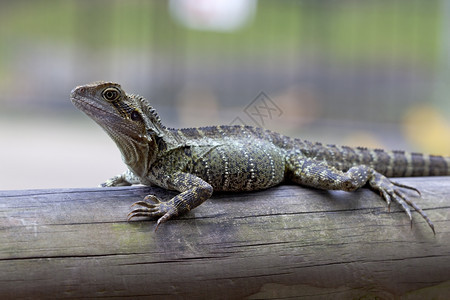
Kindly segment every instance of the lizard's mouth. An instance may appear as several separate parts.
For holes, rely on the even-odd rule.
[[[116,136],[120,134],[128,136],[133,136],[137,129],[131,127],[134,125],[124,119],[124,118],[117,113],[113,107],[110,107],[102,103],[100,103],[85,98],[76,93],[76,89],[74,89],[71,94],[71,101],[75,107],[84,113],[88,116],[104,129],[108,134]]]
[[[108,115],[109,116],[114,114],[113,112],[105,110],[103,106],[97,104],[97,103],[90,101],[88,101],[79,96],[72,93],[71,97],[71,101],[74,105],[77,108],[82,111],[90,117],[94,119],[98,118],[99,117]]]
[[[119,118],[115,114],[113,110],[107,110],[104,105],[97,104],[96,102],[86,100],[81,97],[76,95],[72,95],[71,100],[75,107],[82,111],[92,119],[102,126],[111,122],[109,120]]]

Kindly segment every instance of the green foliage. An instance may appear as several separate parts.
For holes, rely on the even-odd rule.
[[[285,52],[302,51],[306,48],[328,53],[338,59],[346,60],[372,58],[376,57],[398,59],[405,57],[435,63],[438,44],[440,16],[437,0],[427,1],[279,1],[262,0],[258,1],[257,11],[253,20],[240,30],[230,33],[221,33],[186,29],[177,23],[169,16],[167,1],[48,1],[18,1],[2,3],[0,14],[0,40],[3,48],[5,43],[13,43],[18,40],[58,41],[94,50],[103,50],[118,47],[132,48],[149,47],[156,50],[180,51],[179,46],[190,55],[225,52],[234,57],[263,55],[269,51],[277,53],[282,57]]]

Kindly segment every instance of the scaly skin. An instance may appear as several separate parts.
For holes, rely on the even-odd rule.
[[[411,189],[419,193],[415,188],[393,182],[386,177],[450,175],[450,158],[399,151],[370,150],[365,148],[352,148],[343,146],[327,145],[294,139],[268,130],[246,126],[217,126],[196,128],[174,129],[163,126],[156,112],[144,98],[136,95],[126,94],[118,84],[107,82],[97,82],[77,87],[71,92],[71,100],[76,107],[85,113],[101,126],[115,142],[121,152],[123,160],[128,166],[127,171],[108,180],[102,186],[115,186],[137,184],[153,185],[180,192],[176,197],[164,202],[153,195],[149,195],[132,205],[137,207],[128,214],[129,219],[140,216],[149,217],[158,217],[157,226],[173,217],[184,213],[196,207],[211,197],[213,191],[251,191],[269,188],[284,182],[293,182],[300,185],[329,190],[353,191],[367,184],[373,189],[380,192],[388,205],[393,201],[401,206],[412,222],[410,206],[423,217],[434,232],[434,225],[424,212],[406,195],[402,192],[401,188]]]

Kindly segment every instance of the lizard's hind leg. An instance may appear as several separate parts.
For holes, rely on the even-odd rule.
[[[334,190],[353,191],[365,185],[368,182],[374,170],[364,165],[353,167],[346,172],[341,171],[323,161],[317,161],[314,159],[307,158],[298,160],[293,157],[288,164],[289,175],[290,180],[301,185],[305,185],[311,187],[329,190]]]
[[[426,221],[435,233],[434,225],[422,209],[415,204],[412,200],[399,189],[404,188],[411,189],[417,192],[419,191],[414,188],[392,182],[385,176],[377,172],[372,168],[364,165],[354,166],[345,172],[337,169],[323,161],[318,161],[309,158],[301,159],[296,159],[293,156],[288,163],[288,168],[290,172],[290,179],[294,182],[299,184],[327,190],[334,190],[353,191],[369,183],[371,188],[380,192],[387,203],[389,207],[392,200],[399,204],[408,216],[412,223],[412,217],[409,206],[413,207]]]

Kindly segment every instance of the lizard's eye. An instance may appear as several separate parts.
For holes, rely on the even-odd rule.
[[[120,91],[116,88],[106,88],[102,93],[103,98],[104,98],[108,101],[113,101],[118,99],[120,95]]]
[[[131,115],[130,116],[131,120],[136,121],[142,121],[142,117],[139,112],[135,110],[136,111],[131,112]]]

